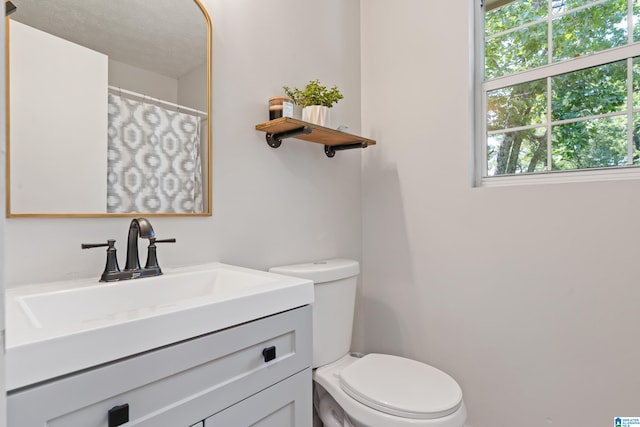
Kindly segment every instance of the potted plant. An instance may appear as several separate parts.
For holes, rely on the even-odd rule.
[[[286,95],[291,99],[293,103],[302,107],[302,120],[323,126],[328,125],[329,109],[342,98],[344,97],[338,88],[335,84],[332,88],[322,85],[318,79],[310,81],[302,90],[296,87],[290,88],[287,86],[283,86]]]

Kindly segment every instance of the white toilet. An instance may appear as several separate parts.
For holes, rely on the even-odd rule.
[[[309,279],[314,282],[313,329],[314,406],[318,415],[325,427],[463,427],[466,419],[466,412],[461,389],[454,379],[442,371],[423,363],[396,356],[381,354],[358,355],[349,353],[351,341],[357,279],[359,272],[358,261],[343,259],[332,260],[270,268],[270,272]]]

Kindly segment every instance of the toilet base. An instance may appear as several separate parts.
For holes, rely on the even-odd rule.
[[[314,394],[313,398],[314,406],[314,427],[316,427],[315,419],[317,416],[319,423],[317,427],[355,427],[344,412],[344,411],[327,391],[317,384],[314,383]]]

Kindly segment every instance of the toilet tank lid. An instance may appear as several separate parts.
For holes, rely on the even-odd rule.
[[[268,270],[273,273],[287,275],[311,280],[317,284],[332,281],[344,279],[355,276],[359,274],[359,262],[349,259],[331,259],[306,263],[289,265],[272,268]]]

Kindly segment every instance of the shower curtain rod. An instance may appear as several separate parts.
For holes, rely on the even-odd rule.
[[[148,101],[156,103],[175,108],[177,108],[179,112],[188,112],[199,115],[204,118],[208,118],[208,114],[206,112],[194,109],[152,97],[132,91],[126,90],[119,87],[109,85],[108,89],[118,94],[123,94],[133,96],[140,98],[144,101]]]

